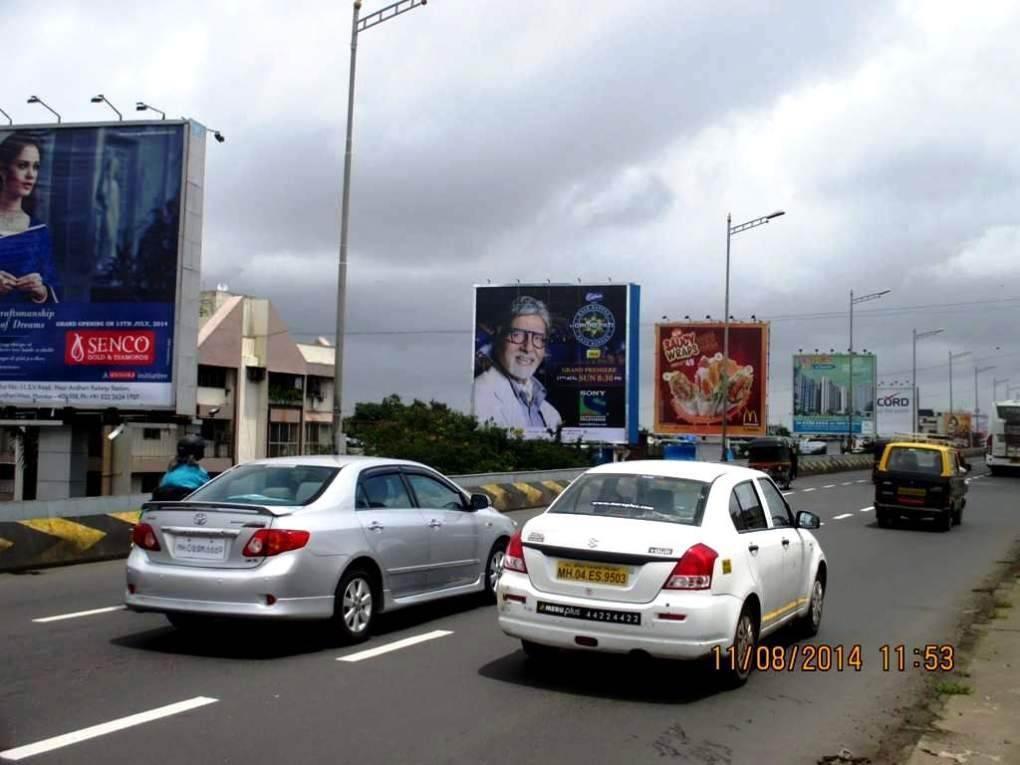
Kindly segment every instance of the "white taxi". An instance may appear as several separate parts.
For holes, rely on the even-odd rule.
[[[815,635],[820,627],[828,568],[822,548],[810,530],[820,526],[819,517],[804,510],[795,516],[774,483],[762,472],[725,464],[660,460],[607,464],[589,470],[573,482],[546,511],[520,527],[509,541],[497,587],[499,625],[506,634],[521,640],[525,653],[532,658],[548,657],[557,647],[622,653],[641,652],[657,657],[687,659],[713,656],[734,686],[744,683],[755,664],[758,640],[790,622],[798,622],[806,635]]]

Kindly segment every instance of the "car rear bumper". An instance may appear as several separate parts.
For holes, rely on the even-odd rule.
[[[620,653],[643,651],[654,657],[681,659],[696,659],[709,655],[715,647],[724,649],[731,644],[742,603],[736,596],[701,593],[663,593],[650,603],[630,603],[577,598],[537,591],[526,574],[504,571],[497,586],[498,621],[503,632],[510,636],[549,646]],[[536,610],[539,601],[557,606],[597,609],[640,615],[640,625],[624,624],[540,613]],[[664,619],[664,615],[684,615],[683,621]],[[587,641],[587,645],[578,642],[578,638]],[[598,645],[589,644],[593,638]]]
[[[330,617],[333,612],[333,592],[309,592],[305,581],[309,572],[302,570],[297,557],[284,554],[264,563],[256,569],[236,570],[153,564],[142,550],[135,548],[128,557],[125,596],[125,605],[129,610],[147,612],[170,612],[267,619],[313,619]]]
[[[948,512],[952,512],[948,509],[943,507],[938,508],[921,506],[907,506],[892,504],[876,504],[875,509],[876,513],[885,513],[891,515],[915,518],[938,518],[943,516]]]

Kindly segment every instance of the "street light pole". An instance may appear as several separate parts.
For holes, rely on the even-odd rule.
[[[948,412],[951,417],[954,412],[953,391],[953,379],[952,368],[954,359],[961,358],[970,355],[970,351],[961,352],[954,355],[951,350],[948,352],[949,358],[949,408]]]
[[[729,355],[729,308],[730,286],[730,262],[731,240],[732,235],[764,224],[786,213],[780,210],[733,227],[731,212],[727,216],[726,255],[725,280],[724,322],[724,337],[722,387],[723,394],[722,407],[721,440],[721,461],[728,462],[727,435],[729,390],[729,377],[728,373]]]
[[[1004,378],[1000,379],[993,379],[993,402],[998,400],[998,396],[997,392],[999,385],[1003,384],[1007,384],[1007,397],[1008,395],[1008,383],[1010,382],[1010,378]]]
[[[945,331],[942,329],[937,329],[920,332],[915,328],[913,331],[913,344],[912,383],[913,401],[912,432],[918,433],[918,391],[916,382],[917,362],[917,340],[935,336]]]
[[[353,129],[353,121],[357,44],[359,33],[417,7],[426,5],[427,0],[400,0],[361,19],[360,15],[362,0],[354,0],[351,33],[351,46],[345,147],[341,209],[341,226],[338,265],[333,404],[333,422],[334,450],[337,455],[346,454],[346,441],[343,431],[342,409],[344,338],[345,326],[350,193]]]
[[[854,305],[878,299],[891,292],[891,290],[883,290],[856,297],[851,288],[850,292],[849,331],[849,358],[848,413],[848,424],[847,447],[851,452],[853,447],[854,386],[853,363],[854,359],[853,340],[853,313]]]
[[[979,367],[975,364],[974,375],[974,396],[975,402],[974,407],[974,419],[973,426],[975,434],[979,432],[979,425],[978,421],[980,413],[979,402],[979,391],[978,380],[979,374],[997,368],[993,365]]]

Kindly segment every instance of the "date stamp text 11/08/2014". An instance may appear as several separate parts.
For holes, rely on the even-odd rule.
[[[744,651],[741,657],[733,646],[723,649],[717,646],[713,649],[712,658],[716,670],[735,670],[738,666],[743,669],[752,668],[760,672],[790,672],[794,671],[815,672],[827,672],[862,671],[865,663],[865,652],[860,644],[840,645],[818,644],[794,644],[789,646],[761,646]],[[912,669],[928,672],[947,672],[956,669],[956,648],[951,644],[927,644],[913,648],[900,644],[883,644],[878,649],[876,658],[885,672],[895,671],[902,672]]]

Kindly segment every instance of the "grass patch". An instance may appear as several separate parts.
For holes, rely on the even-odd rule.
[[[941,681],[935,685],[936,692],[940,695],[969,695],[973,693],[973,689],[968,684],[952,681]]]
[[[994,604],[995,608],[1000,609],[1006,609],[1013,608],[1014,604],[1010,601],[1002,599],[998,599]]]

